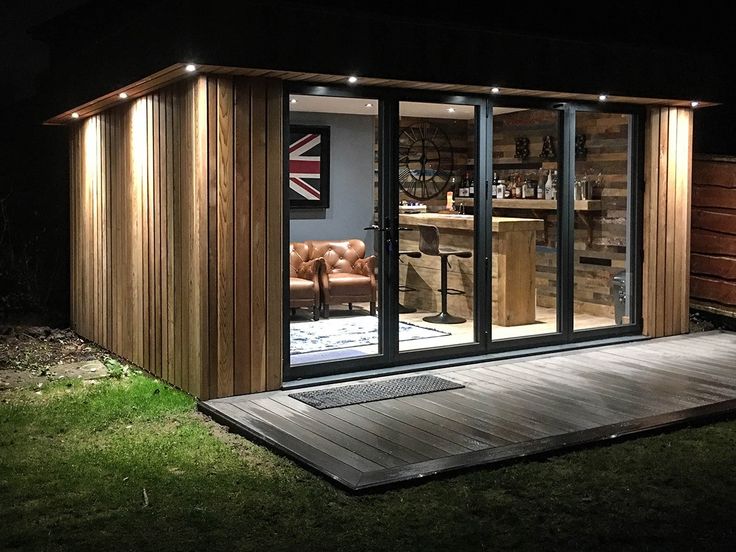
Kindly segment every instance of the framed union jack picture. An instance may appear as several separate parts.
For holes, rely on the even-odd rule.
[[[329,176],[330,128],[325,126],[290,125],[289,155],[289,191],[290,207],[295,208],[329,208]]]

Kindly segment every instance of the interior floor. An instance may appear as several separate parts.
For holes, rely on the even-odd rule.
[[[362,326],[370,317],[367,304],[354,304],[352,312],[345,306],[332,307],[329,319],[322,318],[318,321],[312,320],[309,310],[299,308],[291,317],[292,342],[297,340],[295,332],[306,331],[316,335],[311,350],[303,351],[296,343],[292,344],[291,365],[310,364],[379,354],[377,321],[366,329]],[[436,324],[425,321],[423,317],[437,313],[418,311],[399,315],[401,325],[399,347],[400,352],[424,349],[431,349],[471,343],[475,340],[472,318],[461,324]],[[504,340],[555,333],[556,329],[556,309],[537,306],[536,323],[507,327],[491,325],[492,340]],[[575,313],[575,330],[613,326],[615,322],[612,318],[580,313]],[[352,341],[346,331],[354,323],[361,324],[357,330],[363,333],[357,337],[369,343],[340,346]],[[341,336],[342,342],[333,340],[334,335]]]

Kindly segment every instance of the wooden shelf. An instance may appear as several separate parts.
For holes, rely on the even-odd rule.
[[[557,210],[558,204],[557,200],[529,199],[492,199],[492,208],[507,209],[524,209],[547,210]],[[575,200],[575,211],[601,211],[601,200]]]
[[[557,161],[549,161],[545,160],[543,161],[508,162],[499,162],[493,163],[493,170],[496,171],[523,170],[527,170],[550,169],[555,170],[559,167]]]

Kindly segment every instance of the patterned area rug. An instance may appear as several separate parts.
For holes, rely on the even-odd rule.
[[[356,316],[348,318],[334,318],[292,323],[290,327],[290,351],[292,355],[335,349],[348,348],[369,345],[374,345],[378,343],[378,318],[371,316]],[[449,333],[404,322],[399,322],[399,341],[406,341],[451,335]]]
[[[321,410],[325,409],[422,394],[432,393],[440,391],[463,388],[463,385],[439,377],[428,375],[420,375],[395,379],[315,390],[288,394],[293,398]]]

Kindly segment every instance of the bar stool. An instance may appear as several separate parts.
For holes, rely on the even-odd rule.
[[[412,250],[401,250],[398,252],[400,260],[402,255],[411,258],[420,258],[422,254],[420,251]],[[406,314],[416,312],[417,309],[414,307],[408,307],[400,303],[398,305],[398,312],[401,314]],[[404,292],[411,292],[416,291],[416,289],[406,285],[399,285],[399,291]]]
[[[452,288],[448,288],[447,280],[448,258],[453,255],[459,258],[471,258],[472,252],[468,250],[462,250],[440,246],[440,236],[439,229],[434,225],[418,225],[420,234],[419,247],[420,252],[426,255],[433,256],[439,256],[441,260],[441,286],[439,290],[441,294],[441,312],[436,315],[424,317],[423,320],[431,323],[446,324],[456,324],[466,322],[465,318],[451,315],[447,311],[447,295],[465,295],[464,291],[459,290]]]

